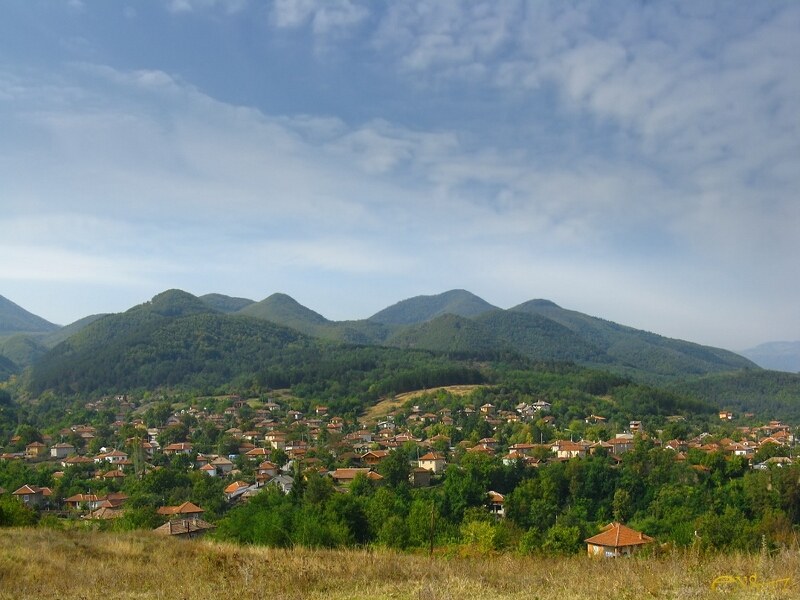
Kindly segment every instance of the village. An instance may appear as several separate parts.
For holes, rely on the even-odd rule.
[[[675,462],[690,461],[696,471],[710,470],[691,456],[714,454],[743,461],[753,470],[779,469],[794,462],[796,439],[791,426],[776,420],[756,425],[737,425],[732,411],[719,411],[720,431],[704,431],[685,439],[663,439],[641,421],[631,420],[618,431],[601,415],[585,415],[583,437],[558,422],[547,399],[519,403],[505,410],[488,403],[472,405],[467,395],[456,409],[437,401],[440,396],[430,394],[390,406],[386,413],[349,420],[316,403],[305,413],[276,397],[246,400],[234,395],[215,400],[220,410],[210,410],[197,401],[176,409],[158,426],[152,426],[153,413],[143,413],[132,399],[122,394],[85,405],[86,415],[107,416],[108,424],[75,423],[51,433],[26,432],[37,438],[27,442],[19,433],[9,440],[0,461],[22,463],[37,471],[39,486],[29,480],[15,489],[0,489],[0,495],[9,495],[40,514],[85,521],[106,521],[120,518],[126,512],[126,483],[171,464],[220,482],[226,508],[245,503],[265,489],[275,488],[288,495],[299,477],[306,478],[312,473],[331,480],[336,491],[345,494],[357,479],[379,487],[384,481],[381,465],[400,447],[408,458],[407,477],[410,488],[430,488],[441,484],[450,465],[458,465],[465,455],[481,454],[508,467],[533,470],[547,464],[604,455],[617,465],[640,442],[669,453]],[[215,528],[213,520],[206,518],[204,507],[189,501],[158,506],[157,513],[163,522],[154,531],[168,536],[195,537]],[[654,541],[652,537],[613,521],[597,535],[586,539],[588,554],[610,556],[624,555]],[[484,508],[495,520],[505,517],[504,493],[486,488]],[[518,441],[524,431],[530,439],[532,430],[539,431],[539,440]],[[685,419],[677,415],[667,420],[674,423]]]

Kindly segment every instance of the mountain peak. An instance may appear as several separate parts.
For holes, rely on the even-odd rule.
[[[175,317],[193,314],[215,312],[214,310],[197,297],[187,292],[177,289],[171,289],[160,293],[155,296],[148,302],[134,308],[148,310],[146,311],[166,317]]]
[[[456,288],[437,295],[423,295],[410,298],[399,302],[373,315],[368,320],[385,324],[405,325],[422,323],[445,314],[452,314],[464,317],[472,317],[498,308],[468,291]]]
[[[44,333],[56,330],[60,327],[24,309],[15,303],[0,295],[0,335],[5,335],[17,333]]]
[[[329,322],[324,316],[302,305],[289,295],[282,293],[275,293],[259,302],[251,304],[238,311],[238,314],[246,315],[297,329],[304,332],[310,332],[309,328],[325,324]]]

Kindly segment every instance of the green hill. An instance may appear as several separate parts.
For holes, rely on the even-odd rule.
[[[199,297],[199,299],[209,307],[220,312],[228,314],[238,312],[255,301],[248,299],[228,296],[216,293],[211,293]]]
[[[0,340],[0,354],[11,360],[19,369],[23,369],[28,366],[32,365],[46,353],[48,349],[42,342],[40,336],[29,334],[17,334]]]
[[[46,333],[58,329],[58,325],[53,324],[38,316],[31,313],[4,297],[0,295],[0,336],[5,336],[20,333]]]
[[[773,419],[781,419],[792,422],[800,422],[800,374],[796,374],[759,369],[753,370],[746,369],[741,371],[708,374],[704,376],[677,381],[668,385],[668,389],[681,394],[688,394],[708,402],[720,409],[731,410],[738,415],[746,411],[768,416]]]
[[[416,325],[407,326],[399,330],[386,341],[387,345],[395,346],[403,348],[413,348],[475,356],[486,357],[506,352],[513,352],[512,348],[505,342],[497,337],[490,328],[479,322],[460,316],[452,314],[444,314],[429,321]]]
[[[521,312],[497,310],[485,313],[479,316],[474,320],[489,330],[495,337],[525,356],[541,361],[567,361],[599,365],[610,364],[615,361],[603,351],[587,341],[579,335],[566,327],[541,315]]]
[[[438,295],[426,296],[419,296],[404,300],[380,311],[369,318],[370,321],[386,324],[406,325],[423,323],[441,315],[450,314],[466,317],[472,317],[497,308],[471,293],[465,290],[452,290]]]
[[[344,401],[366,395],[374,399],[381,393],[442,385],[480,382],[483,378],[477,370],[449,359],[424,352],[375,347],[356,347],[314,339],[294,330],[245,315],[226,315],[212,310],[191,294],[177,290],[170,290],[130,310],[98,319],[45,354],[31,369],[26,388],[35,396],[48,389],[64,394],[92,394],[165,387],[201,390],[208,393],[233,386],[293,387],[300,396],[331,397]]]
[[[319,328],[330,323],[325,317],[302,305],[288,295],[280,293],[275,293],[263,300],[249,305],[241,309],[238,314],[249,316],[289,327],[310,335],[318,335]]]
[[[747,359],[729,351],[665,337],[618,324],[574,311],[566,310],[547,300],[532,300],[509,310],[543,316],[569,329],[591,345],[602,351],[621,367],[621,371],[634,375],[648,374],[655,380],[666,380],[675,376],[698,375],[713,372],[719,372],[758,367]]]
[[[19,368],[14,362],[4,355],[0,354],[0,381],[4,381],[13,375],[17,374],[19,372]]]

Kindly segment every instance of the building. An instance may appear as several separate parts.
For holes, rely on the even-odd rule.
[[[618,557],[632,554],[646,545],[651,543],[655,540],[641,532],[632,529],[618,522],[614,522],[604,526],[600,533],[585,540],[589,556],[607,557]]]

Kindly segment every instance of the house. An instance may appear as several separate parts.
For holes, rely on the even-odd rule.
[[[245,490],[249,489],[251,485],[245,482],[239,481],[235,481],[224,488],[223,492],[225,496],[226,500],[230,501],[240,496]]]
[[[27,445],[25,451],[25,459],[35,459],[43,455],[47,448],[42,442],[34,441]]]
[[[215,526],[199,518],[186,518],[182,519],[174,519],[155,529],[154,532],[160,535],[172,536],[189,539],[201,536],[209,530],[214,529]]]
[[[504,517],[504,496],[497,492],[491,490],[487,493],[488,497],[488,504],[490,512],[497,517]]]
[[[431,479],[433,472],[427,469],[419,467],[415,467],[411,472],[409,476],[409,481],[413,487],[427,487],[431,485]]]
[[[551,451],[555,453],[558,458],[566,459],[586,456],[587,446],[581,443],[567,440],[557,440],[551,447]]]
[[[171,519],[181,519],[185,520],[190,519],[199,519],[204,512],[204,510],[191,502],[184,502],[183,504],[176,506],[168,506],[157,508],[157,514],[168,517]]]
[[[225,476],[229,474],[233,469],[234,465],[231,461],[226,458],[222,457],[218,457],[209,463],[209,466],[215,469],[215,476]]]
[[[113,450],[104,452],[97,455],[94,459],[94,463],[99,463],[104,461],[113,464],[117,464],[125,462],[128,460],[128,454],[119,450],[113,449]]]
[[[173,443],[166,446],[163,450],[164,454],[171,456],[181,454],[190,455],[192,452],[192,444],[187,442],[181,442],[179,443]]]
[[[600,533],[585,540],[589,556],[608,557],[617,557],[631,554],[648,544],[654,542],[654,539],[641,532],[632,529],[618,522],[614,522],[603,527]]]
[[[446,462],[445,458],[442,454],[434,452],[429,452],[418,459],[418,466],[423,469],[430,471],[435,474],[443,472],[446,466]]]
[[[355,478],[359,474],[364,475],[368,480],[377,481],[384,479],[381,475],[373,471],[369,468],[340,468],[332,472],[331,476],[335,483],[342,485],[349,485]]]
[[[72,444],[66,443],[59,443],[50,448],[50,454],[51,458],[59,459],[63,459],[67,457],[75,452],[75,448]]]
[[[24,485],[12,493],[12,495],[18,498],[27,506],[36,507],[43,505],[49,498],[53,494],[49,487],[39,487],[31,485]]]
[[[361,459],[362,463],[371,467],[377,466],[381,461],[389,455],[389,451],[385,450],[373,450],[375,451],[370,451],[362,455]]]

